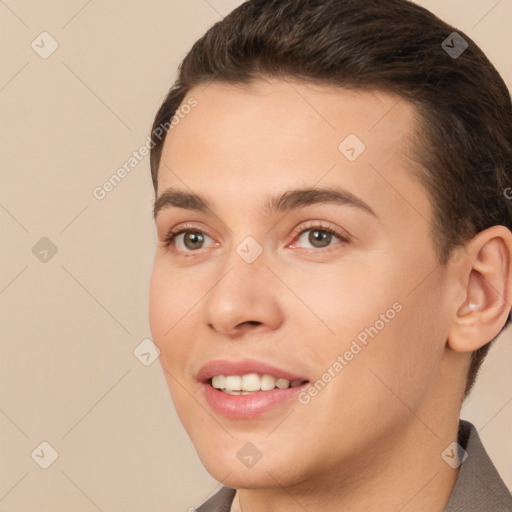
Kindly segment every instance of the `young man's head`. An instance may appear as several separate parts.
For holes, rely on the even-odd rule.
[[[318,478],[327,483],[342,465],[347,475],[357,468],[374,466],[374,471],[387,471],[374,457],[382,451],[388,461],[399,456],[400,446],[422,441],[417,454],[439,459],[439,451],[429,454],[427,449],[443,448],[456,428],[461,401],[472,385],[491,342],[509,321],[511,291],[512,209],[505,190],[512,184],[512,109],[509,92],[494,67],[471,40],[419,6],[403,0],[253,0],[243,4],[199,39],[181,64],[179,77],[154,119],[153,134],[172,126],[166,137],[156,137],[150,164],[156,196],[155,213],[159,239],[151,285],[151,327],[177,411],[207,469],[218,479],[240,487],[306,486]],[[298,380],[289,391],[266,391],[239,396],[231,394],[241,380],[211,376],[255,374]],[[249,377],[243,383],[247,390],[273,381]],[[259,464],[242,465],[242,446]],[[272,364],[273,370],[252,363],[236,364],[248,360]]]

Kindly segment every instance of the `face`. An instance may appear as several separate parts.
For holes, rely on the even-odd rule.
[[[439,383],[448,325],[442,314],[449,300],[443,268],[439,268],[429,229],[433,211],[427,194],[414,175],[414,109],[405,101],[381,92],[356,92],[298,83],[262,81],[242,88],[218,83],[193,89],[189,96],[198,103],[167,135],[159,170],[156,224],[159,239],[151,282],[149,318],[175,408],[208,472],[228,486],[241,488],[301,484],[331,480],[373,461],[376,453],[419,426],[410,409],[425,418],[432,414],[434,395]],[[240,383],[247,392],[240,395]]]

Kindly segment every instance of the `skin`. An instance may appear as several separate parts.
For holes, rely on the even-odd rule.
[[[413,106],[392,94],[376,91],[350,91],[303,83],[273,80],[239,87],[217,83],[190,91],[199,104],[166,137],[159,173],[158,196],[171,187],[206,198],[211,208],[203,212],[168,206],[156,215],[159,244],[156,252],[150,290],[150,322],[175,408],[207,471],[223,484],[237,489],[243,511],[443,511],[459,473],[443,461],[441,454],[457,436],[457,425],[470,353],[500,332],[510,308],[510,258],[512,234],[500,225],[479,233],[457,257],[440,267],[429,231],[433,211],[428,195],[413,173],[421,168],[414,155],[417,120]],[[306,406],[293,400],[251,420],[228,419],[211,411],[194,376],[204,363],[216,358],[262,360],[317,381],[363,330],[372,325],[397,301],[403,308]],[[354,206],[326,203],[271,214],[264,209],[266,198],[304,187],[343,187],[369,205],[376,215]],[[203,247],[188,249],[182,235],[169,246],[163,245],[167,233],[183,225],[206,234]],[[367,149],[352,163],[337,148],[348,134],[356,134]],[[335,236],[322,248],[308,238],[317,223],[350,237],[348,243]],[[235,250],[248,235],[258,241],[264,252],[248,265]],[[251,469],[240,462],[236,452],[249,441],[263,454]]]

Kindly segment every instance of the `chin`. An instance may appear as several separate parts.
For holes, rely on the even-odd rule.
[[[258,470],[254,467],[249,469],[224,465],[219,468],[218,466],[210,468],[205,465],[206,469],[211,476],[225,486],[237,489],[264,489],[284,487],[299,483],[297,480],[283,477],[280,467],[264,468],[263,467]]]
[[[262,453],[261,458],[257,459],[257,453],[244,441],[231,440],[230,447],[210,446],[195,447],[203,465],[210,475],[218,481],[229,487],[246,489],[269,488],[298,484],[302,479],[300,474],[303,461],[285,450],[276,453],[275,449],[269,450],[272,456],[266,456]],[[253,456],[251,461],[251,452]]]

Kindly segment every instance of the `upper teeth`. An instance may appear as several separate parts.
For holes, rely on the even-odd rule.
[[[304,381],[298,380],[294,380],[290,382],[288,379],[280,378],[276,378],[270,375],[265,374],[260,377],[257,373],[251,373],[240,376],[234,375],[217,375],[212,378],[212,386],[215,388],[228,391],[244,391],[253,392],[262,390],[263,391],[268,391],[276,388],[283,389],[300,385]]]

